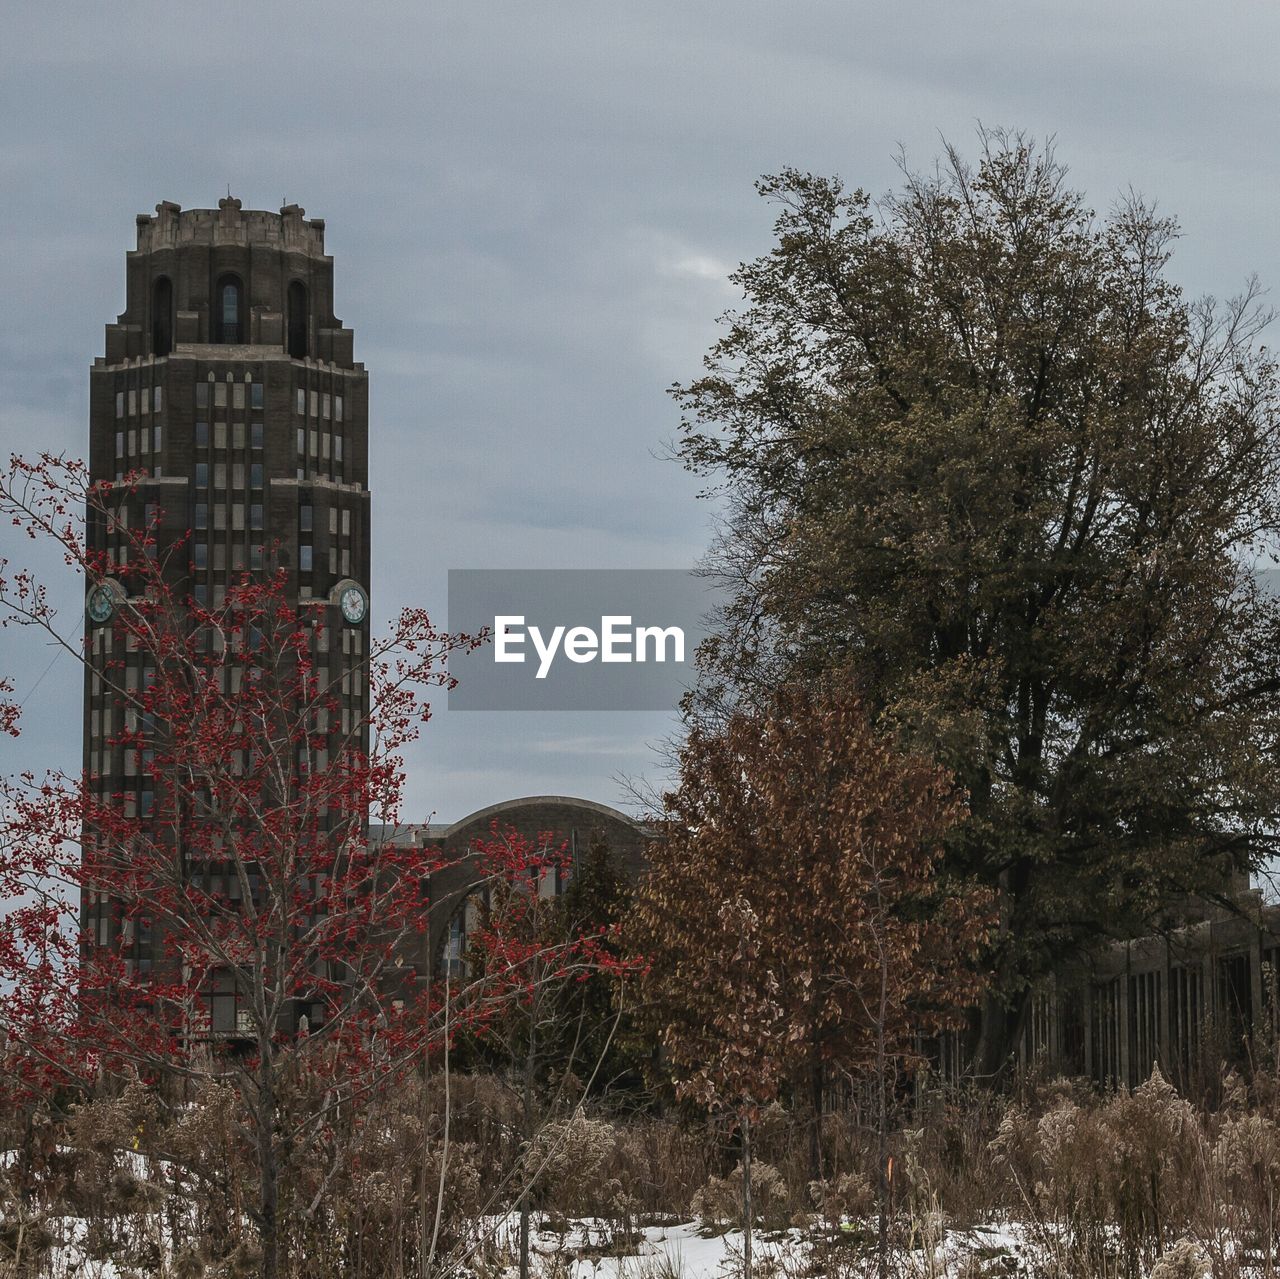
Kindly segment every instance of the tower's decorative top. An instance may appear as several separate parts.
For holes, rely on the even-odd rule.
[[[299,204],[284,204],[278,212],[244,208],[241,199],[229,195],[219,199],[216,209],[185,209],[173,201],[160,201],[154,215],[137,214],[137,252],[144,253],[190,244],[223,245],[265,245],[318,257],[324,256],[324,219],[305,219],[305,209]]]
[[[323,218],[308,218],[301,204],[285,202],[276,210],[252,209],[228,191],[212,208],[185,209],[175,201],[160,200],[153,213],[136,216],[137,248],[128,255],[125,309],[107,329],[104,359],[112,365],[146,356],[165,359],[199,347],[244,348],[235,358],[247,358],[250,347],[280,358],[316,360],[344,368],[355,368],[352,334],[333,313],[333,261],[325,252]]]

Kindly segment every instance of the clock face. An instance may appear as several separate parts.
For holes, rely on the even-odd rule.
[[[354,625],[363,621],[367,610],[367,602],[364,592],[357,586],[352,585],[343,590],[340,597],[340,605],[343,616],[347,622]]]
[[[104,584],[98,584],[89,594],[87,605],[87,609],[90,620],[96,624],[102,624],[110,619],[115,610],[116,604],[115,592],[108,586]]]

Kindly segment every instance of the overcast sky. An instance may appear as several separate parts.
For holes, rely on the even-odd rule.
[[[86,453],[88,369],[124,299],[124,254],[134,243],[134,217],[164,199],[209,208],[229,189],[249,207],[277,209],[286,199],[325,219],[336,272],[336,308],[370,373],[375,621],[412,602],[443,616],[449,567],[687,567],[707,544],[710,513],[693,480],[660,455],[677,422],[664,388],[695,373],[719,313],[735,302],[727,271],[768,248],[771,214],[751,189],[756,177],[788,165],[834,174],[877,193],[895,184],[894,150],[927,167],[944,133],[972,154],[976,121],[1057,135],[1060,157],[1099,210],[1131,185],[1180,218],[1184,236],[1172,269],[1189,292],[1233,293],[1253,271],[1270,287],[1280,281],[1275,193],[1280,186],[1280,7],[1254,3],[914,3],[540,0],[331,4],[5,2],[0,141],[0,448]],[[406,817],[453,819],[501,798],[553,791],[626,806],[617,776],[654,771],[648,745],[669,730],[669,717],[652,714],[447,713],[442,708],[413,760]],[[70,660],[12,633],[0,633],[1,664],[26,700],[27,735],[0,758],[2,766],[79,766],[80,679]],[[79,618],[80,588],[57,563],[47,570],[70,626]],[[31,553],[0,530],[0,552],[25,560]]]

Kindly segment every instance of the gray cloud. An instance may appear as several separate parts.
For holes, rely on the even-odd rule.
[[[57,6],[10,6],[0,67],[0,235],[0,445],[84,452],[88,365],[122,302],[124,253],[132,245],[133,215],[166,198],[208,207],[230,186],[249,205],[274,208],[286,197],[325,219],[337,267],[338,308],[371,372],[376,616],[417,601],[442,614],[448,567],[684,567],[707,542],[710,510],[693,500],[697,482],[655,456],[677,420],[663,387],[695,372],[718,313],[734,300],[722,277],[734,263],[767,249],[771,215],[750,190],[755,177],[786,164],[839,173],[874,192],[893,184],[895,144],[927,166],[942,132],[967,145],[977,119],[1059,134],[1061,154],[1100,209],[1130,182],[1182,218],[1185,234],[1174,271],[1191,291],[1233,292],[1250,271],[1277,279],[1273,210],[1280,12],[1254,3],[852,3],[848,0],[649,0],[643,5],[563,0],[462,4],[225,3],[208,10],[145,1],[110,7],[71,0]],[[453,817],[507,795],[558,790],[618,803],[613,775],[652,767],[646,744],[667,731],[664,716],[441,715],[414,756],[409,814]],[[79,763],[79,680],[64,657],[29,700],[29,734],[2,758],[5,766]],[[46,667],[50,653],[27,637],[3,633],[4,662],[25,693]],[[78,591],[56,562],[42,564],[70,620],[79,614]],[[27,555],[0,529],[0,553]]]

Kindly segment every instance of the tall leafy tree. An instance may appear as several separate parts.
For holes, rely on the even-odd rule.
[[[970,816],[950,843],[950,865],[999,890],[1002,922],[989,959],[997,979],[974,1048],[981,1067],[994,1071],[1007,1059],[1035,985],[1100,940],[1148,927],[1189,895],[1217,893],[1275,849],[1280,611],[1255,571],[1274,562],[1280,518],[1280,434],[1275,363],[1259,339],[1267,318],[1255,283],[1226,305],[1186,299],[1167,271],[1176,225],[1133,197],[1100,219],[1068,184],[1054,153],[1016,134],[986,133],[974,168],[950,147],[937,170],[877,202],[835,180],[788,170],[759,184],[779,208],[774,249],[734,273],[744,297],[696,380],[674,389],[684,411],[679,457],[721,489],[729,514],[710,561],[733,588],[717,637],[703,649],[705,681],[689,708],[695,721],[762,699],[782,681],[831,677],[861,691],[873,716],[952,770],[969,795]]]
[[[925,758],[905,754],[870,724],[857,698],[784,687],[759,711],[736,711],[720,730],[695,727],[681,752],[680,784],[667,798],[666,821],[626,926],[629,945],[647,961],[639,986],[682,1094],[737,1116],[745,1134],[754,1112],[788,1079],[814,1089],[819,1106],[824,1076],[879,1081],[882,1101],[921,1032],[951,1024],[979,990],[971,961],[986,932],[989,897],[979,888],[938,874],[944,838],[964,811],[949,775]]]

